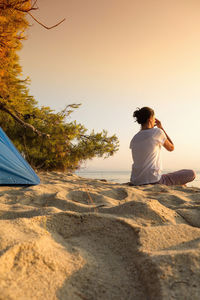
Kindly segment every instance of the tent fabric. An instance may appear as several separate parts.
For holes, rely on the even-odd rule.
[[[19,152],[15,147],[3,130],[0,127],[0,185],[36,185],[40,183],[40,179],[39,178],[31,167],[28,163],[22,156]]]

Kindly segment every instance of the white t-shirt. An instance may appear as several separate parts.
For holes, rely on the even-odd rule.
[[[130,143],[130,147],[132,151],[133,162],[132,169],[131,178],[130,180],[132,184],[137,185],[154,183],[159,181],[161,177],[161,173],[162,167],[160,153],[162,144],[163,145],[167,138],[163,130],[156,128],[150,128],[152,129],[143,130],[139,131],[133,138]]]

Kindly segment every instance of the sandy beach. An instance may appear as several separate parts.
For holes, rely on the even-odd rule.
[[[40,174],[41,184],[37,186],[27,187],[0,187],[0,296],[0,300],[29,299],[89,300],[104,299],[121,299],[125,300],[138,299],[167,299],[199,299],[200,289],[200,189],[193,187],[170,187],[159,185],[136,187],[98,180],[81,178],[76,175],[54,172]]]

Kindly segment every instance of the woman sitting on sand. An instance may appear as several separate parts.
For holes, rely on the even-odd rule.
[[[192,170],[186,170],[186,169],[166,174],[161,175],[161,161],[160,156],[161,146],[163,146],[169,151],[174,151],[174,144],[166,133],[162,126],[161,122],[155,118],[154,112],[151,108],[147,107],[142,108],[137,110],[133,114],[133,116],[140,125],[141,123],[141,130],[135,135],[131,141],[130,146],[132,153],[133,161],[131,177],[130,181],[130,185],[156,184],[173,185],[183,185],[194,180],[195,178],[195,172]]]

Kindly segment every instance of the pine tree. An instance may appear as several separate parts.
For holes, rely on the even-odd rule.
[[[32,10],[36,9],[35,4],[30,0],[0,0],[0,124],[19,150],[24,153],[29,163],[34,167],[46,170],[64,170],[68,169],[73,170],[79,167],[83,161],[96,157],[107,157],[114,154],[118,150],[119,144],[117,137],[114,135],[109,137],[106,131],[96,133],[93,131],[89,134],[84,126],[76,122],[69,122],[69,115],[81,105],[79,104],[72,104],[67,106],[63,111],[56,113],[48,107],[39,107],[37,101],[30,95],[28,87],[29,79],[24,79],[21,77],[22,69],[19,63],[19,58],[17,52],[22,48],[22,42],[25,38],[25,31],[29,24],[26,17]],[[52,27],[56,26],[62,22],[62,21]],[[39,22],[43,26],[47,27]]]

